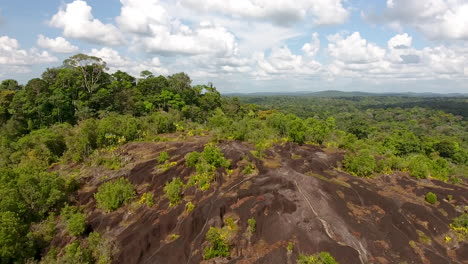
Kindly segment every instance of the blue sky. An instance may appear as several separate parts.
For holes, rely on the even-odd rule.
[[[184,71],[197,83],[213,82],[221,92],[317,91],[331,89],[348,91],[395,92],[468,92],[468,2],[464,0],[380,0],[376,1],[354,0],[178,0],[49,0],[45,1],[21,0],[0,0],[0,80],[10,78],[16,79],[23,83],[40,75],[45,68],[59,66],[64,59],[76,53],[85,53],[100,57],[107,61],[110,71],[123,70],[137,76],[144,69],[163,75]]]

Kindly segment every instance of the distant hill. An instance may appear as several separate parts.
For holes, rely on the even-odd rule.
[[[468,93],[450,93],[446,94],[438,93],[428,93],[430,92],[422,93],[414,93],[410,92],[404,93],[376,93],[362,92],[356,91],[348,92],[333,90],[326,90],[328,91],[309,92],[305,91],[291,92],[267,92],[245,93],[225,93],[222,95],[229,96],[304,96],[327,97],[358,97],[381,96],[387,96],[410,97],[468,97]]]

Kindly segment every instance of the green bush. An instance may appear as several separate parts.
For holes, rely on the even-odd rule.
[[[255,167],[252,163],[248,163],[244,168],[242,172],[243,172],[244,175],[248,175],[252,174],[255,169]]]
[[[204,259],[211,259],[217,257],[226,257],[230,256],[230,250],[228,242],[223,233],[223,230],[218,228],[212,227],[211,226],[208,232],[207,231],[206,237],[207,241],[211,244],[209,247],[205,248],[204,255],[203,254]]]
[[[186,162],[187,166],[191,168],[195,168],[195,167],[199,160],[201,156],[201,154],[200,153],[195,151],[195,152],[188,153],[185,158],[186,158]]]
[[[86,217],[76,206],[72,206],[66,205],[63,209],[62,207],[61,215],[64,219],[66,223],[66,226],[67,230],[71,235],[76,236],[80,235],[85,231],[86,227]]]
[[[95,260],[96,261],[92,263],[99,264],[107,264],[111,263],[112,259],[113,250],[112,243],[107,239],[103,238],[101,234],[97,232],[91,232],[88,237],[87,239],[88,243],[88,247],[91,252]]]
[[[437,195],[431,192],[428,192],[425,197],[425,199],[428,203],[433,204],[435,204],[437,201]]]
[[[114,181],[103,183],[98,189],[98,192],[94,195],[98,207],[108,212],[113,211],[119,208],[128,202],[135,197],[135,191],[133,186],[126,178],[120,178]]]
[[[167,151],[164,151],[160,153],[158,157],[158,160],[157,160],[159,164],[163,164],[164,163],[170,159],[170,157]]]
[[[182,194],[183,184],[180,178],[173,178],[172,182],[167,182],[164,188],[164,191],[166,195],[170,202],[170,206],[173,206],[179,203],[182,198]]]
[[[256,222],[255,218],[249,218],[247,222],[248,224],[248,230],[250,233],[254,233],[256,230]]]
[[[227,169],[230,165],[230,161],[225,158],[223,154],[219,148],[211,144],[207,144],[209,145],[206,145],[202,153],[201,152],[202,156],[207,163],[217,168],[223,167]]]
[[[27,240],[25,236],[27,231],[27,226],[23,224],[21,220],[15,213],[11,212],[0,212],[0,263],[15,263],[20,261],[24,255],[25,247],[27,244]]]
[[[138,203],[141,204],[139,205],[145,204],[149,207],[152,207],[154,204],[154,197],[153,193],[147,192],[143,194]]]
[[[372,175],[376,168],[376,161],[374,156],[369,153],[369,151],[363,151],[357,154],[346,154],[343,163],[346,170],[352,174],[361,177],[368,177]]]
[[[298,259],[298,264],[338,264],[338,262],[327,252],[321,252],[312,256],[300,255]]]
[[[186,205],[186,212],[188,213],[192,212],[195,208],[195,206],[192,202],[188,202]]]
[[[79,241],[75,241],[65,247],[65,253],[60,262],[68,264],[85,263],[93,263],[94,261],[91,250],[85,247],[82,247]]]

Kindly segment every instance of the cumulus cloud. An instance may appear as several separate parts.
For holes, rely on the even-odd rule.
[[[233,56],[237,51],[237,44],[235,36],[225,28],[207,21],[203,21],[193,26],[186,25],[176,18],[170,15],[158,0],[142,1],[144,0],[121,0],[122,6],[120,15],[117,19],[120,28],[128,33],[135,33],[133,42],[141,47],[148,53],[157,53],[165,55],[173,55],[182,54],[187,55],[210,54],[214,54],[218,56]]]
[[[410,36],[406,33],[402,34],[399,34],[391,38],[388,42],[388,48],[391,49],[407,49],[411,47],[412,45],[412,37]]]
[[[409,25],[419,30],[429,38],[434,39],[459,39],[468,40],[468,2],[461,0],[430,0],[426,1],[414,0],[387,0],[385,13],[380,15],[370,15],[371,20],[388,23],[392,28],[401,29],[405,25]]]
[[[228,15],[237,18],[255,19],[269,21],[277,25],[288,26],[292,25],[312,15],[314,23],[319,25],[340,24],[344,23],[347,19],[349,15],[349,11],[343,7],[342,0],[317,0],[313,1],[307,0],[299,0],[295,1],[283,0],[276,1],[264,0],[227,0],[223,1],[213,0],[181,0],[182,4],[190,8],[203,12],[217,12],[224,15]]]
[[[313,33],[312,37],[312,41],[303,45],[302,50],[306,55],[311,57],[315,56],[318,52],[320,48],[320,41],[318,37],[318,33]]]
[[[285,46],[278,48],[273,48],[268,56],[263,52],[255,55],[255,58],[257,66],[257,70],[254,74],[257,78],[264,79],[270,79],[275,77],[280,78],[289,78],[292,76],[301,76],[303,77],[317,74],[321,69],[321,64],[314,60],[305,58],[301,55],[293,54],[287,46]]]
[[[170,28],[166,28],[162,27],[154,30],[152,36],[142,37],[137,41],[142,43],[142,45],[146,52],[155,53],[160,53],[164,55],[185,54],[185,55],[208,54],[213,54],[217,56],[231,56],[237,54],[237,43],[234,35],[225,28],[220,26],[214,25],[208,22],[203,22],[192,29],[182,24],[176,23],[172,23]]]
[[[111,72],[122,71],[126,72],[134,76],[139,76],[142,71],[147,70],[152,72],[157,75],[164,75],[168,74],[168,70],[161,65],[160,58],[154,57],[148,60],[142,61],[137,61],[121,56],[118,51],[108,47],[104,47],[100,49],[92,49],[87,55],[95,56],[101,58],[106,62],[108,67]]]
[[[85,1],[80,0],[76,0],[59,9],[49,22],[51,26],[63,29],[63,35],[70,38],[74,38],[98,44],[113,45],[118,45],[124,42],[123,34],[112,24],[104,24],[99,20],[94,18],[92,14],[92,7],[88,5]]]
[[[329,42],[328,47],[329,54],[336,59],[346,63],[353,64],[362,64],[379,61],[385,56],[385,50],[373,43],[369,43],[366,39],[361,38],[360,32],[355,32],[349,36],[345,38],[340,34],[331,35],[327,38]]]
[[[78,47],[73,45],[65,39],[62,37],[58,37],[54,39],[46,37],[42,35],[38,36],[37,44],[39,47],[51,50],[58,53],[74,53],[79,51]]]
[[[14,73],[24,73],[30,71],[30,66],[36,64],[56,62],[58,59],[45,51],[40,52],[36,49],[25,50],[20,48],[20,46],[17,40],[6,36],[0,36],[0,62],[1,74]]]
[[[0,64],[9,65],[30,65],[44,63],[48,63],[57,61],[57,58],[44,51],[41,52],[36,49],[25,50],[20,48],[18,41],[16,39],[10,38],[7,36],[0,36]]]
[[[337,78],[353,78],[363,80],[395,81],[396,80],[426,80],[449,79],[453,80],[460,79],[467,79],[464,70],[467,64],[468,54],[466,50],[449,47],[443,45],[435,47],[428,47],[421,49],[412,48],[412,37],[406,33],[397,35],[391,38],[387,44],[387,49],[371,43],[361,37],[359,33],[356,32],[348,36],[336,35],[329,36],[329,42],[328,50],[330,54],[334,59],[327,67],[329,77],[333,80]]]

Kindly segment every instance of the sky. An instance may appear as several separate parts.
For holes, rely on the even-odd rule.
[[[0,80],[13,78],[24,84],[30,79],[39,77],[46,68],[57,67],[67,58],[80,52],[105,59],[111,73],[120,70],[138,77],[141,71],[148,70],[157,75],[168,75],[183,71],[190,75],[195,85],[211,82],[223,93],[278,92],[337,90],[345,91],[468,93],[468,0],[226,0],[4,0],[0,0]]]

